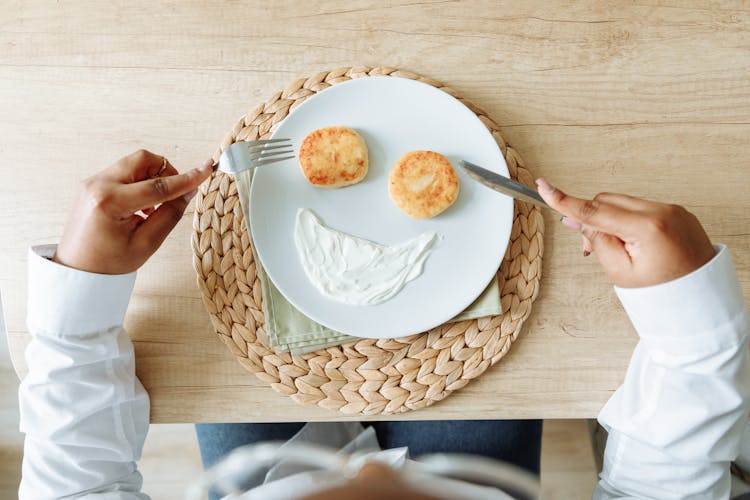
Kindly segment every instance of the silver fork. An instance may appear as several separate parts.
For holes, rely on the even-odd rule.
[[[246,170],[288,159],[294,158],[294,151],[290,139],[270,139],[266,140],[260,140],[234,143],[223,151],[220,157],[218,165],[218,170],[228,174],[236,174]]]

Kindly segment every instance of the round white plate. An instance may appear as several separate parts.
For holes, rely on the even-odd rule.
[[[292,139],[296,151],[308,132],[327,126],[346,126],[355,129],[367,142],[370,163],[368,175],[361,183],[340,189],[324,189],[311,186],[300,171],[297,158],[259,168],[255,171],[250,198],[250,227],[257,254],[269,277],[288,301],[311,319],[334,330],[361,337],[388,338],[418,333],[440,325],[460,313],[478,297],[495,274],[504,255],[512,229],[513,200],[478,184],[461,171],[457,160],[463,159],[508,176],[507,166],[496,142],[475,114],[453,97],[429,85],[406,79],[390,77],[368,77],[335,85],[311,97],[285,119],[272,136]],[[328,227],[383,244],[391,245],[409,240],[426,231],[436,231],[439,237],[427,260],[422,274],[389,300],[377,305],[365,306],[346,305],[325,297],[310,283],[301,265],[294,242],[295,219],[298,208],[310,208]],[[406,215],[393,204],[388,193],[388,174],[392,165],[405,153],[414,150],[433,150],[444,154],[453,164],[459,176],[460,190],[457,201],[443,213],[431,219],[417,220]]]

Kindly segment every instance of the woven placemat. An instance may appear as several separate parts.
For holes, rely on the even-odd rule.
[[[349,414],[390,414],[423,408],[446,397],[480,375],[508,352],[530,312],[539,290],[543,251],[543,219],[537,207],[516,201],[510,243],[498,273],[503,315],[443,325],[424,333],[396,339],[364,339],[302,355],[274,352],[265,341],[261,289],[249,233],[244,222],[236,186],[231,176],[216,172],[200,189],[196,199],[192,239],[193,261],[204,303],[217,334],[243,366],[277,391],[301,404],[312,404]],[[518,153],[503,140],[498,126],[480,107],[458,96],[456,91],[433,80],[392,68],[351,67],[319,73],[313,76],[296,80],[242,117],[224,139],[213,158],[217,160],[224,149],[235,142],[266,138],[284,118],[308,97],[337,83],[370,76],[387,76],[413,79],[432,85],[457,98],[474,112],[490,131],[502,150],[512,177],[533,187],[533,180]]]

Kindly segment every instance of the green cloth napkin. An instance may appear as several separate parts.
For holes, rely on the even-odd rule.
[[[256,257],[256,268],[262,288],[263,307],[269,344],[278,352],[290,352],[294,354],[302,354],[349,341],[358,338],[332,330],[317,323],[304,315],[285,299],[268,277]],[[501,314],[502,310],[498,282],[495,276],[483,292],[468,308],[451,320],[451,322]],[[249,224],[249,197],[253,169],[234,175],[246,224]],[[304,275],[299,279],[307,279]]]

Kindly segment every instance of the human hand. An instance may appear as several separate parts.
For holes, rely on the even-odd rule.
[[[162,157],[143,149],[121,159],[108,168],[83,181],[53,260],[63,265],[85,271],[103,274],[122,274],[135,271],[152,255],[179,221],[190,200],[195,194],[198,186],[211,175],[213,162],[209,160],[201,167],[181,174]]]
[[[584,255],[594,251],[604,269],[616,286],[627,288],[645,287],[677,279],[701,267],[715,255],[715,250],[697,218],[681,206],[658,203],[620,194],[600,193],[591,200],[580,199],[568,195],[552,186],[545,179],[537,179],[538,192],[550,206],[564,215],[562,222],[567,226],[582,232],[584,243]]]

